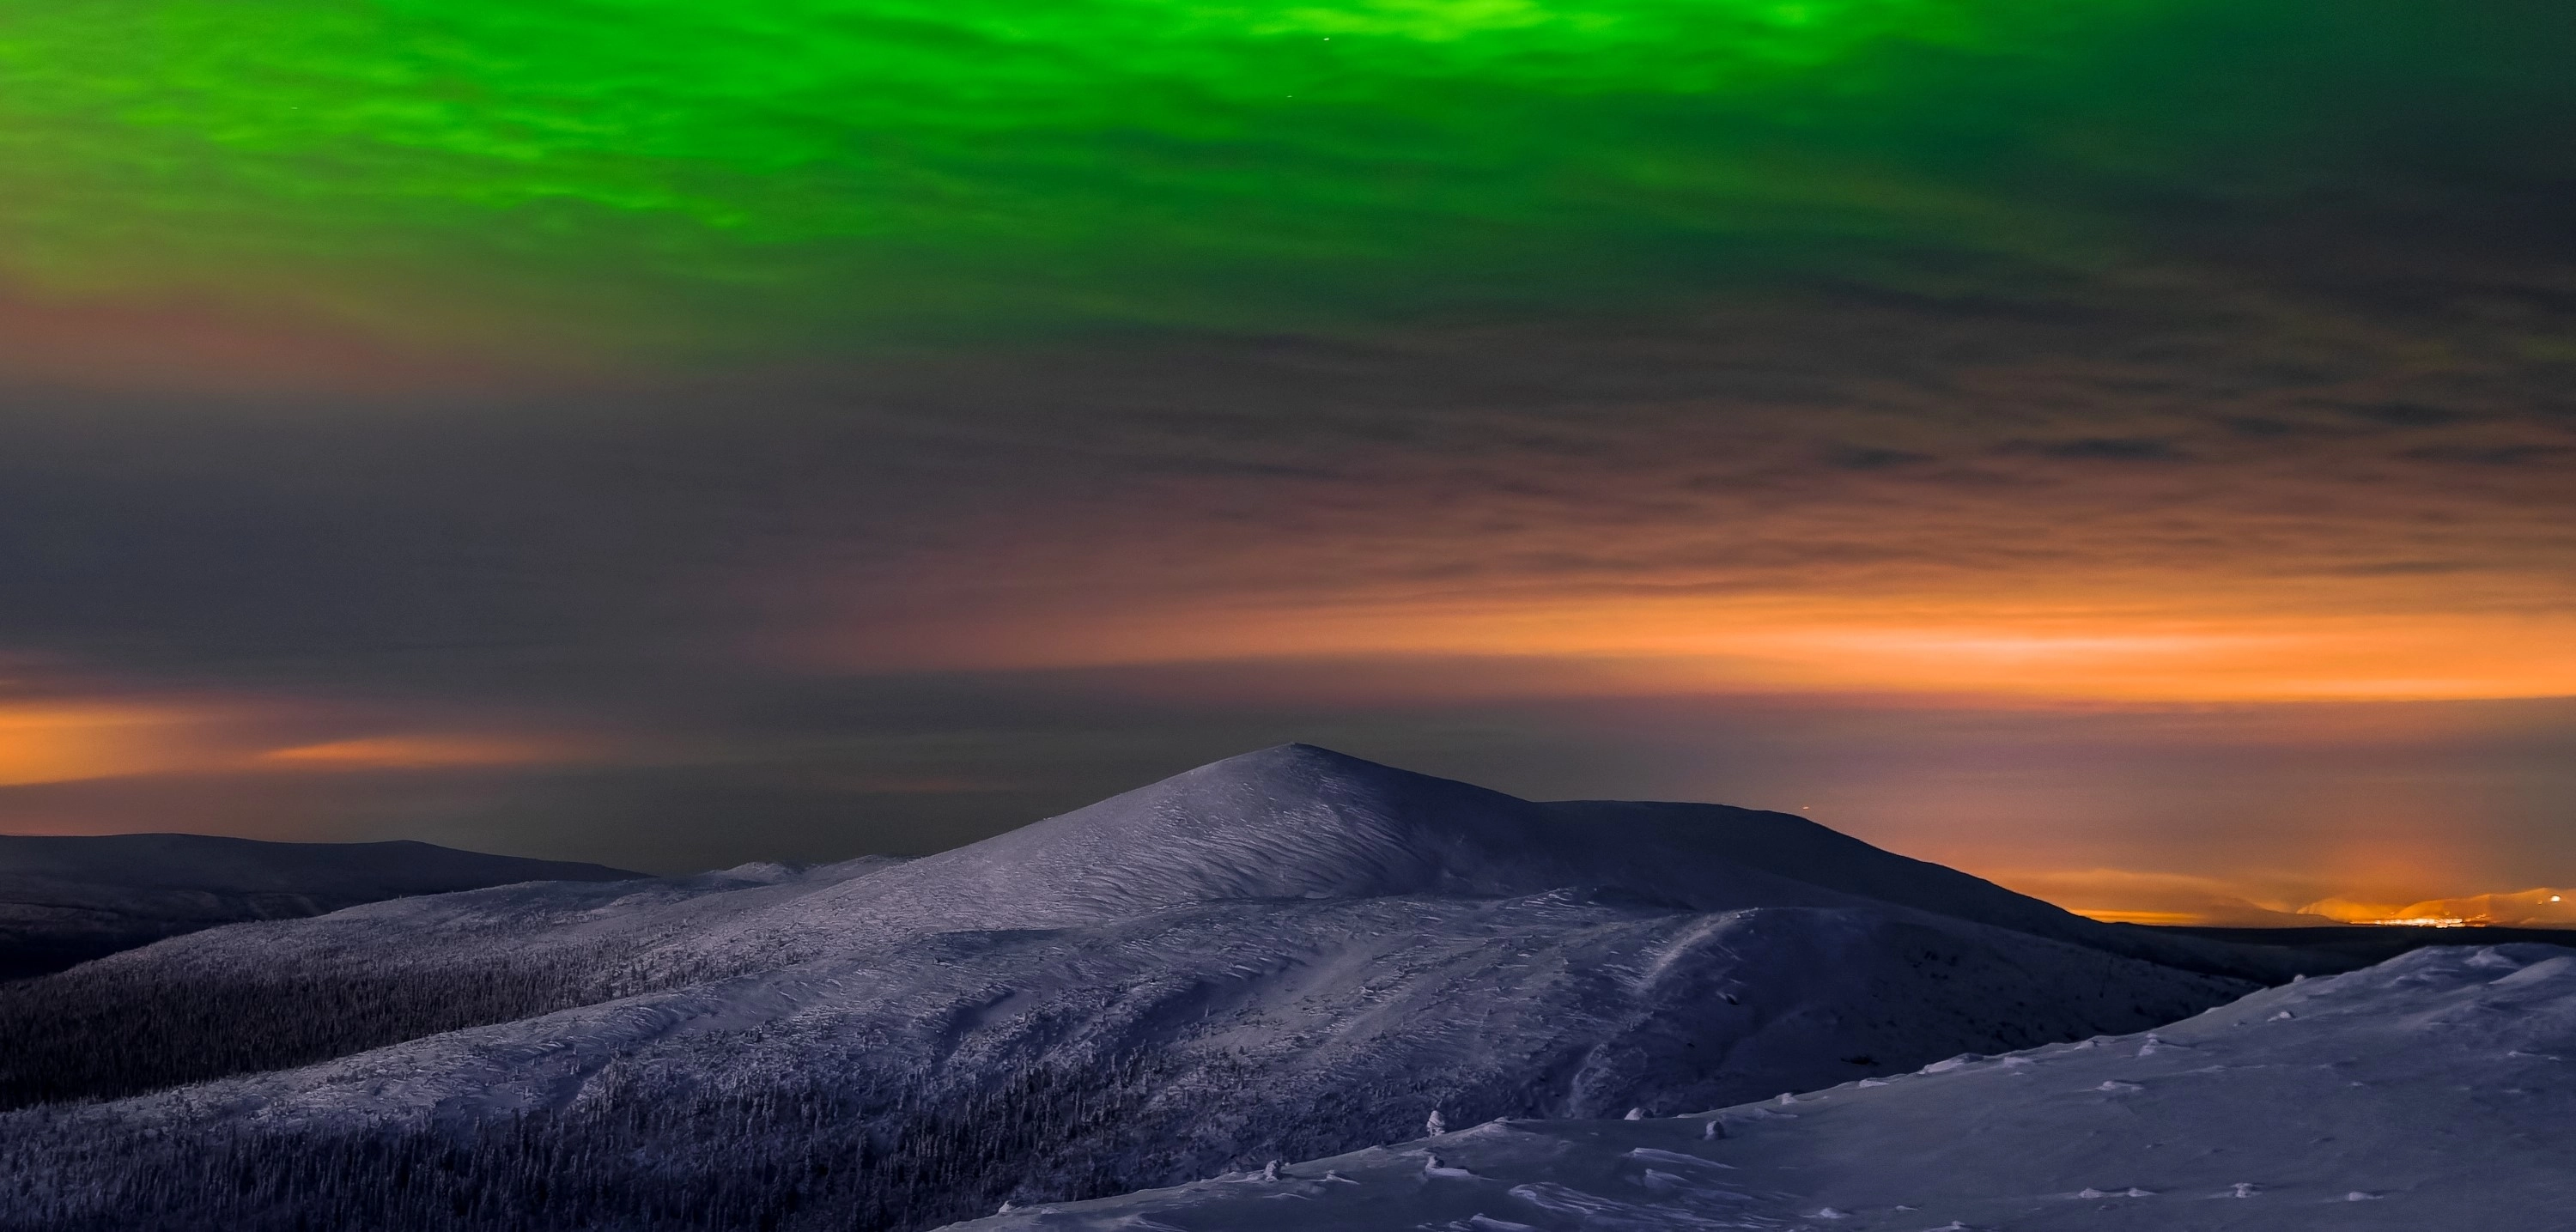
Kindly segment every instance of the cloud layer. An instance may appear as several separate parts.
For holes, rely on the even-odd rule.
[[[654,868],[945,846],[1249,746],[1306,738],[1536,794],[1662,794],[1801,808],[1902,848],[2141,912],[2205,893],[2279,905],[2347,893],[2396,904],[2575,875],[2563,774],[2576,656],[2576,250],[2562,206],[2576,180],[2576,31],[2563,4],[2410,0],[1828,0],[1336,0],[1330,3],[414,2],[153,0],[0,14],[0,587],[0,826],[423,837]]]

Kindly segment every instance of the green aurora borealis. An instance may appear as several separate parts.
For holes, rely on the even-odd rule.
[[[2296,203],[2366,228],[2436,217],[2465,179],[2489,202],[2545,194],[2572,181],[2564,7],[2384,0],[1254,0],[1244,3],[987,0],[61,0],[0,13],[0,274],[39,298],[175,297],[316,314],[399,334],[799,348],[898,337],[1093,326],[1259,327],[1439,310],[1581,305],[1786,277],[1947,287],[2059,281],[2183,265],[2207,232]]]
[[[2576,882],[2576,3],[2520,0],[16,0],[0,23],[0,832],[195,830],[285,839],[403,838],[668,871],[951,846],[1244,749],[1296,739],[1537,797],[1650,796],[1802,809],[1850,833],[2093,909],[2197,919],[2336,896],[2398,902]]]

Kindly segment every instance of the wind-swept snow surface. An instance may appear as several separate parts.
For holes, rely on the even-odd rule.
[[[1497,1121],[1423,1140],[1102,1201],[1037,1207],[960,1226],[978,1232],[1398,1230],[1793,1229],[1888,1232],[1947,1229],[2330,1232],[2472,1228],[2487,1232],[2564,1232],[2576,1216],[2576,950],[2540,945],[2422,949],[2363,971],[2269,990],[2156,1031],[1935,1063],[1916,1073],[1673,1119]]]
[[[0,836],[0,979],[46,972],[174,935],[236,922],[312,916],[362,903],[538,880],[609,881],[642,876],[598,865],[490,855],[407,841],[351,844],[281,843],[188,834],[133,834],[106,836]]]
[[[32,1108],[0,1118],[0,1162],[28,1180],[12,1228],[104,1227],[148,1211],[159,1226],[576,1227],[918,1227],[1016,1203],[1088,1196],[1414,1137],[1435,1108],[1457,1125],[1500,1116],[1664,1115],[1911,1068],[1964,1051],[1994,1052],[2165,1023],[2243,994],[2282,957],[2095,924],[1949,870],[1887,854],[1796,818],[1709,806],[1537,804],[1300,745],[1234,758],[969,847],[926,858],[602,886],[524,886],[392,903],[179,939],[83,970],[147,1001],[173,989],[221,1002],[232,979],[291,973],[321,1010],[288,1063],[246,1038],[231,1076],[105,1104]],[[231,1039],[218,1012],[176,1018],[145,1044],[184,1052],[191,1030]],[[60,1058],[25,1086],[77,1069],[86,1034],[46,1042]],[[392,1192],[370,1168],[444,1160]],[[395,1020],[359,1013],[381,994],[418,1007]],[[108,1064],[95,1074],[97,1095],[141,1089]]]

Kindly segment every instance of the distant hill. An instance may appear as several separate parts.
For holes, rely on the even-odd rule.
[[[2139,926],[2154,933],[2195,937],[2238,945],[2281,948],[2327,957],[2338,963],[2355,966],[2374,963],[2429,946],[2523,944],[2576,945],[2576,929],[2477,926],[2448,928],[2372,925],[2321,925],[2284,927]]]
[[[105,836],[0,836],[0,980],[42,974],[177,935],[226,924],[311,916],[369,902],[531,881],[613,881],[643,875],[593,864],[488,855],[410,841],[344,844],[271,842],[190,834],[130,834]]]

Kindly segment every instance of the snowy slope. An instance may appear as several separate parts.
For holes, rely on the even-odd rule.
[[[896,1150],[907,1227],[1010,1197],[1056,1198],[1205,1175],[1247,1158],[1325,1153],[1398,1138],[1434,1105],[1466,1118],[1681,1111],[1910,1068],[1966,1050],[1990,1052],[2170,1022],[2255,986],[2206,971],[2243,953],[2093,924],[1955,872],[1894,857],[1794,818],[1707,806],[1543,805],[1295,745],[1231,759],[985,842],[928,858],[610,885],[522,886],[364,906],[313,920],[247,925],[178,939],[83,970],[103,995],[160,998],[177,988],[217,1006],[244,977],[292,973],[298,1000],[367,1005],[372,1034],[307,1030],[318,1064],[235,1076],[117,1102],[0,1117],[0,1152],[47,1176],[59,1151],[129,1159],[121,1134],[299,1134],[287,1156],[416,1126],[536,1114],[570,1135],[627,1135],[689,1099],[726,1101],[724,1142],[666,1150],[659,1130],[584,1157],[617,1160],[614,1195],[692,1194],[795,1161],[833,1179],[789,1187],[784,1214],[847,1224],[845,1204],[884,1195],[848,1180],[873,1151]],[[1047,1132],[1016,1137],[938,1121],[951,1102]],[[122,1181],[93,1176],[50,1193],[76,1213]],[[944,1142],[941,1169],[900,1163],[908,1140]],[[179,1025],[222,1034],[226,1017],[209,1011]],[[616,1223],[622,1209],[579,1207],[581,1221]],[[86,1035],[47,1043],[80,1064]],[[69,1214],[23,1227],[83,1226]]]
[[[599,865],[495,856],[406,841],[351,844],[281,843],[187,834],[136,834],[107,836],[0,836],[0,978],[38,973],[173,935],[240,921],[311,916],[365,902],[537,880],[607,881],[641,876]]]
[[[1947,868],[1893,855],[1796,816],[1712,805],[1609,802],[1534,803],[1464,783],[1401,771],[1312,746],[1288,745],[1230,758],[976,844],[933,856],[701,942],[718,951],[740,941],[801,956],[882,926],[909,929],[932,923],[979,928],[1057,927],[1212,901],[1348,899],[1407,894],[1478,898],[1524,895],[1571,887],[1599,887],[1667,906],[1708,910],[1761,905],[1899,905],[2197,970],[2289,978],[2292,969],[2249,971],[2286,958],[2099,923]]]
[[[702,972],[683,961],[640,961],[671,941],[738,915],[897,863],[874,857],[816,870],[757,864],[687,878],[535,882],[374,902],[312,919],[255,922],[208,929],[96,960],[45,978],[0,986],[0,1072],[0,1109],[61,1100],[112,1097],[262,1070],[287,1068],[469,1027],[500,1023],[693,982]],[[273,1015],[279,1005],[297,1010],[282,1022]]]
[[[1349,1230],[1822,1229],[1850,1232],[1939,1229],[2394,1232],[2440,1227],[2502,1232],[2556,1232],[2576,1222],[2576,950],[2537,945],[2422,949],[2359,972],[2272,989],[2150,1033],[1943,1061],[1920,1073],[1674,1119],[1496,1122],[1423,1140],[1164,1190],[1087,1203],[1043,1206],[959,1226],[980,1232]]]

